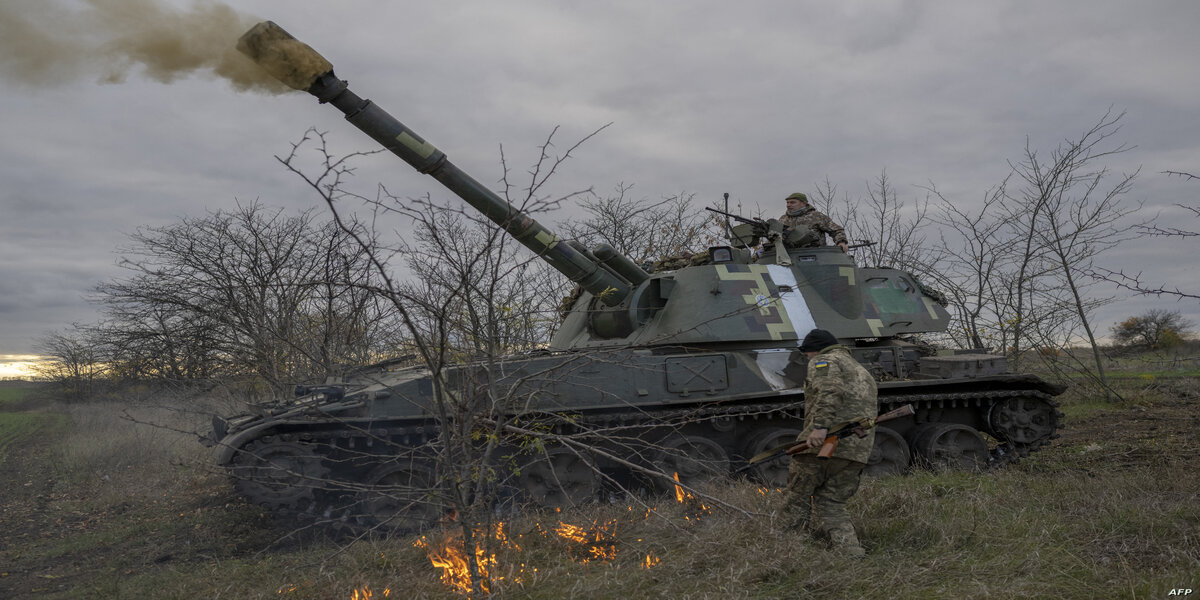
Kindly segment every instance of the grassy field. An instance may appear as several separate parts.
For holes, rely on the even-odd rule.
[[[11,384],[0,385],[0,409],[21,402],[30,392],[30,386]]]
[[[1108,404],[1074,391],[1064,398],[1067,427],[1051,447],[1005,469],[978,474],[917,472],[909,476],[866,481],[849,506],[869,555],[855,561],[782,529],[775,514],[780,494],[741,482],[706,490],[729,506],[663,498],[650,505],[603,505],[583,511],[513,517],[505,523],[502,536],[488,531],[493,593],[512,598],[1167,598],[1172,588],[1200,589],[1200,389],[1195,379],[1148,380],[1134,376],[1122,384],[1123,403]],[[207,468],[207,454],[186,431],[203,427],[203,413],[167,409],[160,398],[147,397],[124,404],[58,407],[64,421],[57,434],[9,437],[9,447],[23,446],[0,463],[6,485],[0,497],[0,598],[460,598],[424,549],[454,542],[452,531],[432,531],[426,537],[330,542],[295,533],[233,496],[224,477]],[[555,531],[578,526],[591,542],[572,542]],[[0,422],[18,422],[26,413],[0,413]]]
[[[0,461],[4,460],[11,444],[33,435],[50,423],[58,420],[51,415],[26,413],[0,413]]]
[[[28,386],[7,385],[0,387],[0,463],[4,462],[11,446],[16,442],[38,435],[43,435],[60,430],[65,421],[63,415],[49,412],[30,412],[26,411],[10,412],[6,409],[20,407],[32,390]]]

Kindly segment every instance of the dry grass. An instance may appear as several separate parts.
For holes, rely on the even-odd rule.
[[[1004,470],[979,474],[918,472],[906,477],[866,481],[849,506],[869,555],[856,561],[781,528],[775,514],[781,494],[742,482],[703,490],[739,510],[708,501],[710,514],[666,497],[644,504],[608,504],[562,514],[516,515],[505,523],[509,544],[491,543],[497,559],[492,590],[508,598],[1013,598],[1163,598],[1172,587],[1200,588],[1200,445],[1194,380],[1154,386],[1136,378],[1117,405],[1086,397],[1067,398],[1068,429],[1052,447]],[[353,543],[292,539],[257,510],[233,498],[224,479],[206,468],[207,453],[185,432],[202,425],[199,415],[169,407],[178,404],[148,395],[127,406],[67,406],[73,428],[49,447],[46,459],[27,465],[32,469],[54,468],[54,487],[23,505],[37,527],[0,552],[10,574],[0,579],[4,597],[97,598],[351,598],[354,593],[393,598],[457,598],[413,538],[365,539]],[[552,532],[559,522],[585,527],[604,526],[613,559],[582,561],[587,552]],[[429,532],[427,539],[437,545],[448,532]],[[659,562],[647,569],[647,555]]]
[[[58,408],[71,422],[71,434],[62,438],[52,451],[53,473],[63,488],[87,492],[87,497],[99,505],[159,498],[165,492],[208,470],[209,452],[198,443],[196,432],[206,426],[206,420],[177,404],[164,403],[161,398],[144,398],[120,403],[111,402],[64,405]]]

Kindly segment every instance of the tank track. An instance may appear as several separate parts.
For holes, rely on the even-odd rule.
[[[371,528],[356,513],[357,495],[367,488],[362,479],[370,468],[350,465],[346,457],[356,453],[369,458],[372,446],[419,448],[437,435],[437,425],[427,422],[361,430],[349,428],[306,431],[265,436],[250,443],[238,457],[251,457],[251,452],[267,456],[272,465],[255,469],[248,460],[236,458],[230,468],[236,490],[252,502],[270,510],[281,519],[359,534]],[[989,412],[988,421],[1013,421],[1015,416],[1005,414],[1015,402],[1017,417],[1021,417],[1021,400],[1029,399],[1038,402],[1049,433],[1024,440],[1013,439],[997,440],[990,449],[988,467],[1008,465],[1039,450],[1056,437],[1062,416],[1052,395],[1030,389],[965,392],[909,393],[881,390],[880,403],[881,412],[912,403],[919,417],[936,420],[940,411],[960,409]],[[644,430],[648,428],[674,428],[723,420],[794,424],[802,418],[803,400],[729,404],[715,403],[667,410],[590,413],[555,417],[549,430],[560,435],[580,431]],[[277,459],[278,451],[290,451],[294,454]],[[267,482],[254,479],[265,475]]]

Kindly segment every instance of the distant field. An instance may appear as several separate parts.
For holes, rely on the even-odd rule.
[[[47,426],[57,422],[61,419],[61,415],[49,413],[14,413],[0,412],[0,463],[5,460],[9,446],[33,434]]]
[[[23,387],[9,386],[0,385],[0,410],[4,409],[6,404],[19,401],[21,399],[27,394],[29,390]]]
[[[10,386],[0,386],[0,463],[6,458],[8,448],[13,444],[43,429],[48,426],[62,421],[63,415],[55,413],[33,412],[5,412],[21,401],[30,390],[26,387]]]

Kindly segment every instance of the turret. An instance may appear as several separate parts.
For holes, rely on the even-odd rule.
[[[378,106],[349,90],[347,83],[334,75],[332,64],[310,47],[297,40],[273,22],[265,21],[250,29],[238,42],[238,49],[286,85],[309,93],[343,112],[347,120],[418,171],[431,176],[513,236],[518,241],[607,306],[617,307],[628,299],[636,286],[647,278],[647,274],[625,256],[605,247],[596,248],[594,255],[565,242],[535,220],[504,200],[451,163],[444,153]]]

